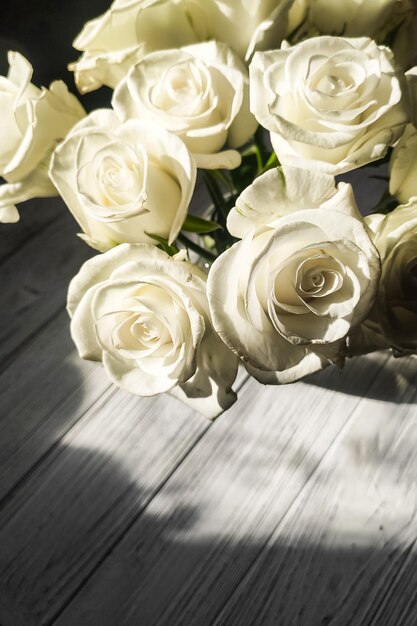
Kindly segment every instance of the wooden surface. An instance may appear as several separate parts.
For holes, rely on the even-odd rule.
[[[416,359],[396,360],[383,353],[350,361],[343,372],[332,369],[290,386],[267,388],[241,375],[239,401],[212,424],[171,397],[140,399],[111,386],[100,366],[80,361],[70,339],[65,304],[67,284],[91,251],[75,237],[77,227],[59,200],[35,201],[24,206],[20,224],[0,226],[1,317],[0,342],[0,626],[104,626],[199,625],[412,626],[417,624],[417,418]]]

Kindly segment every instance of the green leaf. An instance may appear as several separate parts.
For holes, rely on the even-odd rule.
[[[215,231],[222,228],[222,226],[216,222],[191,215],[188,215],[185,221],[182,226],[181,230],[194,233],[201,234],[207,234]]]
[[[276,167],[280,165],[280,163],[275,152],[272,152],[266,162],[261,172],[262,173],[263,173],[274,167]]]
[[[168,243],[168,241],[164,238],[156,234],[150,233],[145,233],[145,234],[153,239],[158,242],[158,244],[160,245],[156,246],[171,256],[173,256],[179,252],[179,248],[176,246]]]

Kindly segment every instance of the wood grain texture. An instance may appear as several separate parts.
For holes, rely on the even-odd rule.
[[[84,413],[111,385],[103,370],[97,364],[87,363],[79,358],[71,339],[69,331],[69,318],[64,310],[58,317],[49,324],[28,343],[11,364],[0,376],[0,501],[30,470],[42,457],[77,421]]]
[[[14,254],[4,261],[0,268],[0,278],[2,285],[2,293],[0,307],[1,322],[0,331],[0,370],[5,368],[9,359],[20,345],[34,335],[46,322],[54,317],[65,305],[67,289],[70,280],[78,271],[82,263],[95,253],[75,236],[78,231],[76,223],[69,213],[65,213],[38,236],[32,238]]]
[[[7,626],[16,625],[46,624],[79,587],[117,541],[193,445],[209,426],[209,422],[174,400],[138,398],[112,388],[91,408],[41,465],[33,471],[30,478],[3,508],[0,514],[0,623]],[[14,622],[2,613],[2,606],[19,616]]]
[[[20,211],[21,218],[19,222],[14,224],[0,224],[0,264],[28,242],[33,237],[40,235],[46,230],[67,211],[66,207],[62,201],[56,198],[38,198],[20,205]]]
[[[150,504],[119,545],[87,583],[57,622],[57,626],[96,625],[211,624],[235,589],[262,552],[269,539],[307,483],[317,472],[323,456],[346,427],[360,402],[387,359],[386,354],[373,359],[362,358],[350,363],[343,374],[334,370],[312,378],[312,382],[319,382],[324,388],[305,382],[278,388],[263,388],[252,380],[244,386],[238,405],[220,418],[198,443]]]
[[[340,438],[323,458],[319,469],[269,540],[261,554],[219,615],[215,623],[233,626],[244,624],[320,625],[327,624],[343,626],[349,623],[356,626],[375,625],[410,626],[416,623],[416,603],[415,570],[417,563],[414,545],[417,537],[417,418],[416,359],[389,361],[355,410]],[[408,582],[404,564],[408,560],[408,576],[414,564],[414,586]]]
[[[4,445],[0,453],[0,488],[9,495],[0,505],[0,622],[2,626],[47,624],[62,608],[124,534],[130,525],[196,442],[213,424],[178,401],[164,395],[157,398],[138,398],[111,386],[100,365],[81,362],[71,345],[66,319],[62,313],[5,372],[4,417],[0,424]],[[20,371],[29,390],[14,407],[16,387],[6,381],[13,381]],[[248,376],[240,372],[237,385],[242,385]],[[59,348],[48,354],[51,346]]]
[[[332,369],[290,386],[264,388],[240,372],[238,386],[243,386],[238,403],[213,425],[170,397],[138,399],[111,386],[100,367],[80,361],[71,342],[64,305],[68,281],[92,251],[74,237],[77,227],[69,213],[53,214],[54,199],[37,207],[46,213],[25,213],[21,223],[0,232],[0,273],[2,280],[0,350],[0,626],[196,626],[276,626],[414,626],[417,622],[416,540],[417,460],[416,359],[394,361],[382,353],[350,362],[343,373]]]

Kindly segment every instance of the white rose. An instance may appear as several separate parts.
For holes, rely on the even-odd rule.
[[[103,84],[114,88],[131,66],[149,52],[154,50],[172,48],[199,41],[195,29],[195,21],[187,0],[115,0],[108,11],[99,17],[88,22],[75,40],[73,46],[84,54],[75,62],[69,65],[69,69],[75,72],[75,81],[80,92],[85,93],[98,88]]]
[[[242,238],[252,230],[261,230],[265,227],[274,228],[277,219],[293,213],[299,210],[320,208],[330,210],[345,211],[349,213],[357,210],[351,186],[342,182],[336,187],[334,177],[324,173],[301,169],[290,166],[282,166],[270,170],[260,176],[240,194],[228,216],[227,227],[230,233],[237,238]],[[360,215],[358,211],[357,216],[360,220]]]
[[[196,266],[188,262],[174,259],[153,246],[144,244],[134,245],[125,244],[87,261],[70,284],[68,295],[68,310],[72,318],[71,333],[81,358],[101,361],[111,380],[117,385],[136,395],[151,396],[164,392],[170,392],[210,418],[214,418],[231,405],[237,397],[231,389],[237,373],[237,360],[213,331],[210,320],[206,292],[206,275]]]
[[[370,228],[373,232],[373,240],[382,258],[382,273],[376,303],[370,319],[371,324],[379,323],[379,330],[385,341],[394,351],[397,356],[417,352],[417,198],[412,198],[408,204],[399,206],[393,211],[386,215],[377,214],[368,216],[366,219]]]
[[[394,149],[391,157],[390,166],[390,173],[389,190],[392,196],[394,195],[403,203],[407,202],[413,196],[417,196],[417,129],[411,124],[406,127],[405,132]]]
[[[226,143],[232,148],[237,148],[247,142],[256,129],[258,123],[249,111],[249,88],[246,68],[235,54],[226,45],[213,42],[208,42],[173,50],[153,52],[131,69],[126,79],[121,82],[115,91],[112,103],[115,110],[122,119],[136,118],[155,121],[176,134],[182,139],[194,156],[198,167],[214,169],[237,167],[241,161],[239,153],[234,150],[219,152]]]
[[[53,196],[57,193],[48,176],[48,162],[53,149],[58,141],[64,137],[73,125],[85,115],[85,111],[75,96],[71,95],[62,81],[56,81],[51,84],[49,89],[37,87],[31,83],[32,67],[24,57],[16,52],[8,52],[10,68],[7,77],[0,77],[0,101],[1,105],[0,128],[1,139],[0,150],[0,175],[7,183],[0,186],[0,222],[15,222],[20,218],[15,204],[34,197]]]
[[[112,110],[95,110],[73,128],[63,143],[58,146],[52,159],[50,176],[64,200],[85,233],[83,237],[92,247],[102,251],[121,243],[155,242],[146,233],[155,234],[168,239],[170,243],[175,239],[185,219],[195,184],[196,171],[195,164],[185,145],[178,137],[152,122],[133,120],[122,123]]]
[[[285,215],[270,223],[267,228],[249,231],[245,237],[220,256],[214,263],[209,273],[208,292],[214,327],[225,343],[245,361],[251,374],[263,383],[290,382],[324,367],[331,362],[340,362],[344,347],[344,339],[351,328],[359,323],[366,317],[375,298],[379,274],[379,257],[357,212],[353,197],[346,194],[342,202],[328,201],[326,208],[303,209]],[[273,195],[278,186],[271,187],[269,179],[264,178],[267,188],[259,197],[258,206],[252,207],[255,213],[268,193]],[[277,192],[276,204],[283,202],[283,190]]]
[[[395,29],[411,11],[412,0],[310,0],[308,23],[321,34],[338,35],[349,37],[357,37],[366,36],[383,41],[388,33]]]
[[[320,169],[334,175],[353,169],[384,156],[388,147],[394,144],[401,135],[408,120],[408,88],[404,74],[394,69],[391,51],[366,38],[350,39],[326,36],[314,38],[285,49],[262,53],[256,53],[250,67],[251,109],[260,123],[271,132],[271,141],[281,163]]]
[[[232,47],[242,59],[248,60],[256,49],[263,50],[278,47],[286,34],[288,22],[288,12],[294,0],[258,0],[252,3],[245,0],[206,0],[200,2],[193,2],[198,5],[204,15],[204,22],[206,30],[206,36],[225,43]],[[293,15],[293,21],[297,19],[299,15]]]

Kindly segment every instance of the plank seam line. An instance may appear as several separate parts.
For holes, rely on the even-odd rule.
[[[0,512],[5,508],[10,500],[14,498],[17,492],[19,492],[32,477],[33,473],[40,470],[41,466],[48,461],[48,459],[60,445],[62,441],[83,419],[93,408],[103,400],[103,397],[106,393],[106,400],[108,397],[108,391],[114,387],[113,394],[118,390],[110,383],[108,387],[97,398],[91,402],[79,416],[74,423],[64,430],[59,438],[49,446],[33,464],[28,469],[10,488],[0,499]],[[57,403],[45,416],[46,419],[53,414],[62,403]],[[17,511],[8,518],[9,523]]]
[[[95,574],[120,543],[142,516],[155,497],[162,491],[186,459],[206,435],[209,430],[213,427],[214,422],[208,422],[206,427],[196,438],[171,470],[156,488],[143,503],[143,505],[114,540],[101,557],[95,564],[91,571],[87,574],[68,598],[50,619],[45,624],[45,626],[52,626],[64,613],[76,598],[82,589]],[[236,388],[236,392],[240,391],[250,378],[249,374],[243,378],[243,379]],[[216,421],[220,420],[220,415]]]
[[[295,507],[323,463],[332,452],[346,433],[356,416],[359,407],[366,396],[361,396],[347,417],[341,428],[334,437],[315,466],[308,475],[306,480],[300,490],[296,495],[276,525],[265,539],[256,556],[248,566],[240,579],[233,588],[228,599],[224,601],[211,622],[210,626],[215,626],[219,618],[235,593],[249,575],[258,562],[262,557],[265,549],[274,535],[285,522],[285,521]],[[370,380],[365,391],[365,395],[373,384],[388,360],[389,356],[387,357]],[[166,612],[163,617],[165,620]]]

